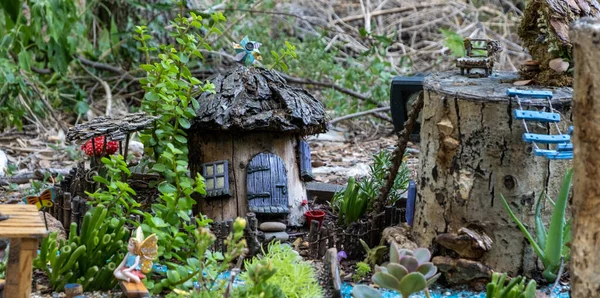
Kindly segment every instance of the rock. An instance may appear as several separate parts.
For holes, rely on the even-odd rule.
[[[463,259],[455,259],[445,256],[435,256],[432,261],[439,271],[443,273],[447,282],[451,285],[470,284],[474,286],[480,285],[482,283],[487,283],[491,278],[492,273],[491,269],[483,264],[476,261]]]
[[[413,240],[411,232],[411,228],[405,222],[400,225],[391,227],[384,228],[382,235],[382,241],[386,241],[389,245],[393,240],[397,244],[399,248],[413,250],[418,248],[418,246]]]
[[[266,233],[264,234],[265,240],[269,241],[276,240],[282,241],[286,241],[289,239],[289,235],[285,232],[274,232],[272,233]]]
[[[492,248],[493,241],[484,233],[479,233],[473,230],[465,228],[461,228],[457,234],[451,233],[440,234],[435,238],[435,242],[449,249],[454,251],[460,255],[460,257],[468,259],[478,259],[484,256],[484,254]]]
[[[46,213],[46,218],[48,225],[48,229],[50,233],[54,232],[58,232],[57,239],[58,240],[62,239],[66,240],[66,233],[64,228],[61,222],[59,221],[47,212]],[[44,215],[42,211],[41,212],[40,210],[39,215],[43,221],[44,219]]]
[[[569,66],[569,62],[565,61],[561,58],[557,58],[550,61],[549,62],[549,67],[555,71],[559,73],[561,73],[567,71],[570,65]]]
[[[260,230],[266,232],[281,232],[286,230],[286,225],[280,222],[263,222],[265,223],[261,223],[259,227]]]

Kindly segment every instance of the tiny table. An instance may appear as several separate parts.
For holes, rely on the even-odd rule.
[[[39,215],[36,205],[20,205],[0,205],[0,213],[4,215],[9,215],[8,219],[0,221],[0,238],[9,238],[10,242],[9,252],[6,271],[6,282],[4,290],[4,297],[17,298],[26,298],[30,297],[31,289],[32,270],[33,260],[36,256],[38,247],[38,240],[47,236],[48,232],[42,219]]]

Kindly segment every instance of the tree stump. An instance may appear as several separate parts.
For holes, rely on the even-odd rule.
[[[415,209],[414,230],[418,245],[426,247],[432,246],[437,235],[444,233],[457,233],[462,227],[487,234],[493,241],[491,250],[480,260],[497,272],[507,272],[512,275],[523,272],[527,274],[536,269],[535,255],[521,232],[510,218],[501,201],[500,194],[504,195],[516,216],[533,229],[535,203],[542,191],[547,191],[552,198],[556,197],[564,174],[571,161],[550,161],[542,157],[534,156],[532,144],[525,143],[521,137],[525,132],[523,122],[513,119],[513,110],[519,108],[518,103],[506,95],[506,88],[516,88],[510,83],[517,79],[517,75],[512,73],[500,73],[488,78],[466,78],[453,73],[440,73],[428,77],[424,84],[424,106],[422,114],[419,191]],[[560,125],[561,132],[566,133],[571,117],[570,103],[572,96],[572,88],[553,88],[552,106],[562,114]],[[534,133],[557,134],[555,126],[528,121],[529,130]],[[549,106],[548,100],[521,99],[523,109],[540,109]],[[549,203],[544,209],[544,218],[547,223],[552,209]],[[519,89],[532,89],[526,86]],[[547,146],[539,145],[543,149]]]
[[[598,156],[600,145],[600,77],[599,73],[600,69],[600,20],[583,19],[574,25],[571,35],[574,45],[575,69],[575,85],[576,95],[574,101],[574,119],[576,124],[573,141],[574,147],[573,210],[574,214],[572,256],[571,269],[572,297],[594,297],[598,294],[600,267],[600,257],[598,253],[598,234],[600,227],[600,190],[598,186],[600,162]]]

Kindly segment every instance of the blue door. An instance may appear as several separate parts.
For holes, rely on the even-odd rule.
[[[280,157],[272,153],[266,152],[262,152],[253,157],[247,169],[247,198],[250,211],[259,214],[285,214],[289,213],[288,201],[287,174],[284,164]]]

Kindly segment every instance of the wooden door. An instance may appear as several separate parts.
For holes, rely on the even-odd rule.
[[[247,198],[250,211],[259,214],[285,214],[289,213],[288,201],[287,174],[285,166],[280,157],[272,153],[265,152],[258,154],[251,160],[247,170]]]

